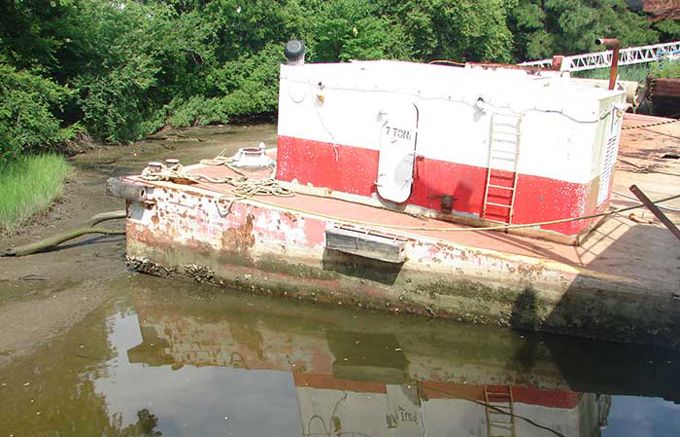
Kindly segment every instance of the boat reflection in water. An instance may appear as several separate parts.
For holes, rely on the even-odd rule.
[[[549,337],[526,337],[520,333],[424,319],[405,318],[283,302],[243,295],[202,296],[141,290],[134,296],[143,342],[127,351],[129,362],[152,366],[193,367],[214,366],[247,369],[248,375],[267,370],[287,372],[295,387],[285,396],[297,398],[300,434],[309,436],[599,436],[606,427],[611,395],[594,393],[641,393],[645,390],[658,397],[675,388],[661,384],[635,377],[636,367],[616,352],[621,346],[560,339],[553,346]],[[264,396],[257,406],[264,411],[277,408]],[[602,365],[602,372],[593,366],[595,360]]]

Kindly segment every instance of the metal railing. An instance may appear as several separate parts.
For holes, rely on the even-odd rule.
[[[627,48],[620,50],[618,65],[630,65],[651,62],[659,60],[667,56],[672,57],[680,54],[680,41],[674,41],[674,42]],[[606,68],[611,66],[613,50],[604,51],[564,57],[562,63],[560,71],[581,71],[602,68]],[[543,59],[543,60],[523,62],[518,65],[523,66],[529,66],[547,68],[551,68],[553,61],[552,59]]]

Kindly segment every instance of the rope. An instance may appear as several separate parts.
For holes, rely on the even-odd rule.
[[[637,126],[625,126],[621,128],[622,130],[637,129],[641,129],[651,127],[668,124],[675,123],[679,121],[680,121],[680,120],[667,120],[661,122],[651,123],[643,125]]]
[[[422,94],[418,91],[416,92],[399,89],[379,89],[337,86],[325,84],[323,89],[328,89],[340,91],[356,91],[368,93],[397,93],[403,95],[416,97],[423,100],[443,100],[466,105],[472,107],[476,107],[476,98],[472,102],[458,96],[434,95],[430,96]],[[566,113],[562,110],[548,110],[543,108],[535,107],[517,111],[513,109],[511,104],[502,105],[488,104],[495,109],[507,109],[516,114],[530,112],[538,112],[555,114],[563,116],[577,123],[584,124],[596,124],[603,120],[612,111],[604,110],[596,119],[582,120],[574,117]],[[294,83],[307,84],[310,89],[314,89],[315,85],[308,80],[303,80],[282,76],[281,79]]]
[[[549,432],[559,437],[566,437],[565,434],[546,425],[541,424],[528,417],[504,410],[490,403],[467,397],[464,397],[458,394],[453,394],[446,390],[428,386],[426,389],[438,392],[445,395],[452,396],[451,399],[456,399],[456,398],[477,404],[493,410],[498,413],[514,417],[522,420],[535,427]]]
[[[564,223],[589,219],[608,216],[618,214],[645,206],[641,203],[628,207],[607,212],[582,216],[579,217],[523,224],[490,226],[484,227],[444,227],[410,226],[394,225],[343,218],[319,212],[312,211],[285,205],[278,204],[257,199],[257,201],[265,205],[275,207],[282,207],[295,212],[346,223],[370,227],[375,227],[387,229],[415,231],[468,232],[507,230],[518,229]],[[652,204],[657,204],[680,198],[680,194],[653,201]]]
[[[203,165],[225,165],[237,174],[236,176],[229,176],[222,178],[214,178],[204,175],[187,173],[182,166],[178,164],[171,167],[160,163],[145,168],[140,175],[141,179],[149,181],[192,182],[196,183],[205,182],[213,184],[229,184],[232,188],[230,194],[242,199],[250,198],[257,196],[291,197],[295,195],[293,191],[282,186],[274,177],[275,169],[269,177],[260,179],[252,179],[242,172],[231,165],[232,158],[224,156],[224,150],[213,159],[206,159],[199,161]]]
[[[612,191],[612,195],[613,194],[632,200],[639,200],[637,197],[615,191]],[[672,208],[674,207],[663,206],[659,205],[658,208],[674,212],[680,212],[680,208]]]
[[[465,67],[466,63],[462,62],[450,61],[452,60],[437,59],[439,60],[435,60],[428,62],[429,64],[438,65],[449,65],[459,67]]]

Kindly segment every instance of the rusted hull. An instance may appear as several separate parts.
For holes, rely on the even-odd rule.
[[[654,115],[673,117],[677,117],[677,109],[680,104],[680,79],[652,79],[650,85],[650,93],[652,100],[652,108]]]
[[[578,268],[556,261],[472,247],[415,234],[406,236],[406,261],[402,264],[383,262],[328,249],[325,244],[325,231],[337,225],[332,220],[266,205],[255,200],[228,201],[208,191],[170,184],[159,184],[147,189],[146,203],[128,200],[127,251],[130,265],[139,271],[159,275],[177,275],[258,293],[283,295],[291,298],[386,310],[396,313],[414,313],[471,322],[553,332],[593,338],[677,346],[680,329],[680,305],[669,304],[669,297],[650,294],[643,284],[628,279]]]

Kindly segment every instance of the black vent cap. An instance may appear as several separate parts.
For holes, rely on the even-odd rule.
[[[287,42],[284,51],[285,57],[290,61],[295,61],[300,59],[304,57],[305,51],[305,46],[303,41],[299,40],[292,40]]]

